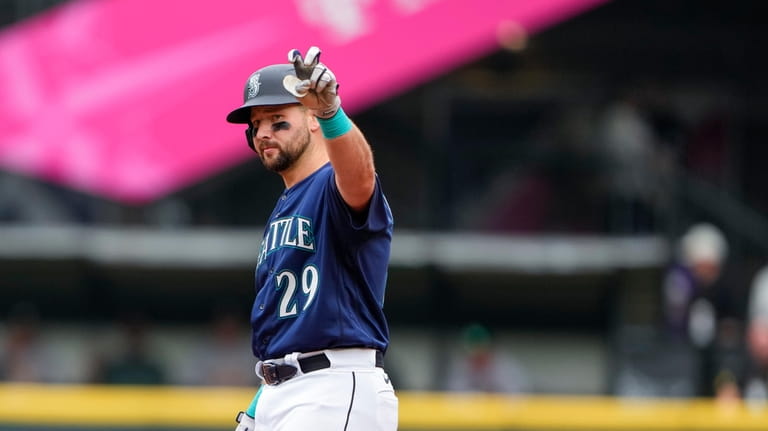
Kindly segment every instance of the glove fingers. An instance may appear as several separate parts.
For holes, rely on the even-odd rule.
[[[326,74],[325,74],[321,80],[317,82],[315,90],[318,94],[322,94],[335,95],[336,93],[336,81]]]
[[[337,94],[338,84],[334,74],[323,64],[319,61],[321,52],[318,47],[312,45],[304,57],[298,49],[293,49],[288,52],[288,59],[294,67],[295,75],[284,76],[283,85],[286,90],[299,99],[303,105],[315,111],[317,116],[321,118],[330,118],[339,108],[340,100]],[[312,97],[305,98],[310,92]]]
[[[307,67],[313,67],[319,64],[319,60],[321,51],[317,46],[313,46],[308,49],[306,56],[304,58],[304,65]]]
[[[299,96],[300,97],[304,97],[308,93],[311,86],[311,82],[308,80],[303,80],[298,84],[296,86],[296,92]]]
[[[335,78],[334,74],[321,63],[317,65],[313,71],[312,75],[310,79],[313,82],[314,88],[318,93],[322,93],[326,88],[330,82],[335,82]]]
[[[296,65],[298,60],[299,63],[303,63],[303,59],[301,53],[298,49],[290,49],[288,53],[288,61],[293,64]]]
[[[312,68],[305,64],[306,60],[302,57],[301,52],[297,49],[293,49],[288,52],[288,57],[289,61],[293,64],[296,75],[301,79],[306,79],[311,76]]]
[[[319,94],[323,94],[324,91],[327,85],[327,81],[325,80],[319,80],[315,85],[315,91]]]
[[[327,71],[327,68],[322,65],[318,65],[314,67],[310,79],[312,83],[314,88],[319,92],[322,90],[317,87],[320,81],[324,75]]]
[[[309,90],[310,86],[310,80],[303,80],[292,75],[286,75],[283,80],[283,85],[286,90],[296,97],[300,98],[306,96]]]

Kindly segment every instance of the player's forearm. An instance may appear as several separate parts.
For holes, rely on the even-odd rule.
[[[318,118],[324,136],[326,140],[326,148],[328,156],[334,169],[337,186],[342,197],[353,210],[363,210],[368,203],[373,192],[375,184],[375,172],[372,153],[371,149],[362,133],[351,121],[346,115],[341,108],[329,119]]]
[[[346,203],[354,210],[363,210],[367,205],[373,193],[375,185],[375,169],[371,149],[362,132],[354,125],[350,131],[340,136],[327,140],[327,151],[335,172],[337,186]]]

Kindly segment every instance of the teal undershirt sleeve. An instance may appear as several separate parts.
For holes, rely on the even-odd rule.
[[[257,403],[262,391],[263,386],[261,386],[255,395],[248,408],[245,413],[250,416],[255,418],[255,411]]]

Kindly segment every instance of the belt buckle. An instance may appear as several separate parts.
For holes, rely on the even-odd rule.
[[[278,364],[270,362],[263,362],[261,365],[261,370],[264,381],[269,385],[277,385],[293,377],[297,374],[297,368],[293,366],[285,364]]]

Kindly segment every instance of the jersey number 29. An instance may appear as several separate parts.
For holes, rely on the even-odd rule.
[[[297,288],[300,282],[301,290],[305,297],[304,304],[300,311],[306,310],[312,302],[316,294],[319,282],[319,278],[318,269],[313,265],[307,265],[302,271],[300,281],[292,270],[286,270],[280,271],[276,276],[276,288],[283,291],[279,303],[278,318],[289,318],[297,316],[299,312],[298,307]]]

